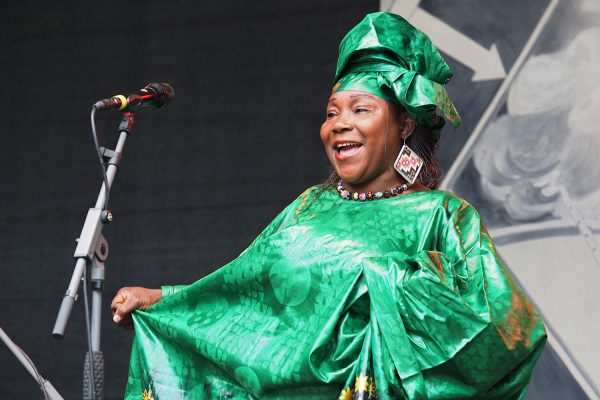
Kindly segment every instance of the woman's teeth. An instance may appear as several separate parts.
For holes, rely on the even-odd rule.
[[[336,149],[339,150],[345,147],[361,146],[360,145],[359,143],[341,143],[336,145]]]

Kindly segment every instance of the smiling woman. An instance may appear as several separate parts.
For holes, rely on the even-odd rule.
[[[126,398],[269,399],[523,399],[534,366],[544,346],[545,333],[542,321],[528,298],[503,266],[477,213],[467,202],[447,192],[438,191],[439,171],[435,158],[435,146],[445,121],[436,110],[456,125],[461,121],[443,86],[451,78],[451,71],[428,38],[400,17],[384,12],[369,15],[342,40],[334,87],[320,135],[335,175],[331,182],[310,188],[289,205],[236,260],[189,286],[166,286],[160,289],[122,288],[111,303],[116,324],[136,328]]]
[[[400,115],[395,106],[389,106],[385,100],[360,91],[342,91],[335,94],[329,99],[326,120],[322,125],[320,134],[328,157],[334,169],[350,190],[368,192],[399,185],[403,183],[392,167],[393,162],[401,147],[401,139],[407,139],[415,125],[404,113]]]
[[[405,194],[417,190],[436,189],[440,183],[441,171],[435,155],[437,148],[437,141],[433,137],[431,129],[423,125],[417,126],[404,109],[379,97],[363,92],[350,90],[335,92],[328,101],[326,119],[321,128],[321,138],[324,144],[326,153],[331,163],[333,171],[328,183],[336,183],[341,179],[350,190],[378,193],[383,188],[391,188],[405,183],[401,176],[394,171],[394,162],[403,145],[413,150],[423,161],[422,169],[418,172],[419,180],[405,190]],[[363,148],[366,153],[359,153]]]

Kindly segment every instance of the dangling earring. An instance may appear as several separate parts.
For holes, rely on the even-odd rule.
[[[406,145],[406,141],[407,140],[403,139],[403,145],[397,158],[394,164],[394,169],[411,185],[416,181],[419,173],[424,163],[421,157]]]

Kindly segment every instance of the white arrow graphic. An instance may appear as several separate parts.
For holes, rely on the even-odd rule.
[[[382,0],[381,8],[402,16],[418,28],[424,31],[438,48],[475,72],[471,81],[479,81],[505,78],[506,74],[502,61],[494,43],[489,50],[485,48],[432,15],[418,7],[420,0],[404,0],[396,1]]]

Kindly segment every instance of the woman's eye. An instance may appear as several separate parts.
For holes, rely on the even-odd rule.
[[[329,119],[333,118],[338,114],[334,113],[336,112],[331,111],[327,112],[327,119]]]
[[[362,107],[357,107],[359,108],[356,108],[354,112],[357,113],[362,113],[370,111],[366,108]]]

